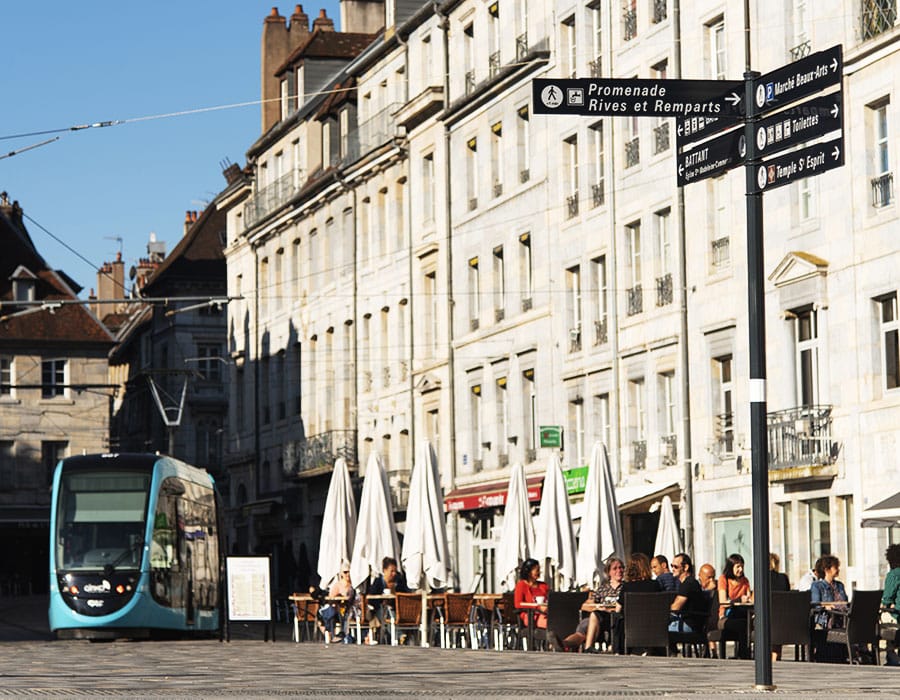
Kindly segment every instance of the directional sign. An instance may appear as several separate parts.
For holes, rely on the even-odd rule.
[[[783,150],[794,145],[819,138],[832,131],[842,129],[843,117],[842,92],[838,91],[832,94],[818,97],[759,121],[755,129],[757,154],[766,155]]]
[[[704,179],[717,176],[738,165],[742,164],[746,151],[743,129],[737,129],[687,149],[678,156],[677,180],[679,187]]]
[[[840,83],[842,75],[842,46],[838,45],[829,49],[809,55],[797,61],[777,69],[754,80],[754,92],[756,106],[763,114],[820,91],[825,88]]]
[[[743,97],[744,81],[622,79],[534,79],[533,84],[533,113],[538,114],[569,114],[589,116],[644,116],[673,117],[708,116],[735,119],[740,119],[744,113]]]
[[[844,164],[844,152],[843,137],[830,140],[822,142],[763,162],[758,167],[754,193],[766,191],[785,185],[796,180],[820,174]]]
[[[738,126],[743,127],[743,123],[729,118],[700,117],[676,118],[676,145],[679,152],[688,145],[709,137],[724,130],[733,129]]]

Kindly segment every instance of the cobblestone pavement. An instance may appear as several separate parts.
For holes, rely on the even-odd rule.
[[[8,599],[0,599],[0,662],[0,698],[69,697],[127,698],[310,697],[419,697],[438,698],[499,697],[720,697],[733,694],[785,698],[817,698],[824,695],[837,698],[900,697],[900,669],[889,667],[856,667],[784,661],[775,664],[773,674],[777,690],[765,694],[754,690],[753,662],[678,658],[426,649],[407,647],[295,644],[282,634],[276,643],[244,638],[224,643],[216,641],[124,642],[50,641],[39,602],[10,604]]]

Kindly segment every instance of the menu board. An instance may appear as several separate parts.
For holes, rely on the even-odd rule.
[[[271,622],[272,616],[271,612],[270,557],[230,556],[226,558],[228,615],[228,620],[244,622]]]

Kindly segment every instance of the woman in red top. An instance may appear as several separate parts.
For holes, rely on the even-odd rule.
[[[548,585],[539,579],[541,567],[537,560],[529,558],[522,563],[519,573],[519,578],[514,591],[514,605],[516,609],[534,608],[533,616],[537,628],[546,629],[547,623],[546,613],[547,607]],[[527,612],[520,613],[523,625],[528,626],[529,622],[529,616]]]
[[[749,658],[749,648],[747,626],[747,608],[734,607],[738,604],[745,604],[752,603],[753,598],[749,581],[744,574],[744,558],[738,554],[732,554],[727,558],[722,575],[718,578],[719,621],[718,626],[720,630],[730,632],[737,644],[737,653],[740,658]]]

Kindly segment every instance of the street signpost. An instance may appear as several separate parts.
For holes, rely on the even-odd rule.
[[[763,161],[756,171],[756,192],[767,191],[790,183],[796,180],[820,174],[844,164],[844,145],[842,136],[831,140],[822,142]]]
[[[684,117],[701,116],[740,119],[744,116],[743,81],[640,79],[534,79],[533,84],[533,114],[570,114],[586,116],[654,116],[661,117],[680,116]]]
[[[844,158],[842,93],[840,89],[796,105],[800,101],[841,83],[843,71],[841,45],[811,55],[763,75],[748,70],[741,81],[606,79],[534,79],[532,113],[595,116],[637,116],[676,117],[677,181],[679,186],[720,175],[738,165],[744,165],[747,223],[750,433],[753,555],[756,603],[755,647],[767,651],[771,645],[770,620],[768,463],[766,428],[765,285],[762,193],[843,165]],[[771,656],[765,651],[755,656],[756,688],[773,689]],[[786,149],[823,138],[838,131],[840,135],[791,151]]]

